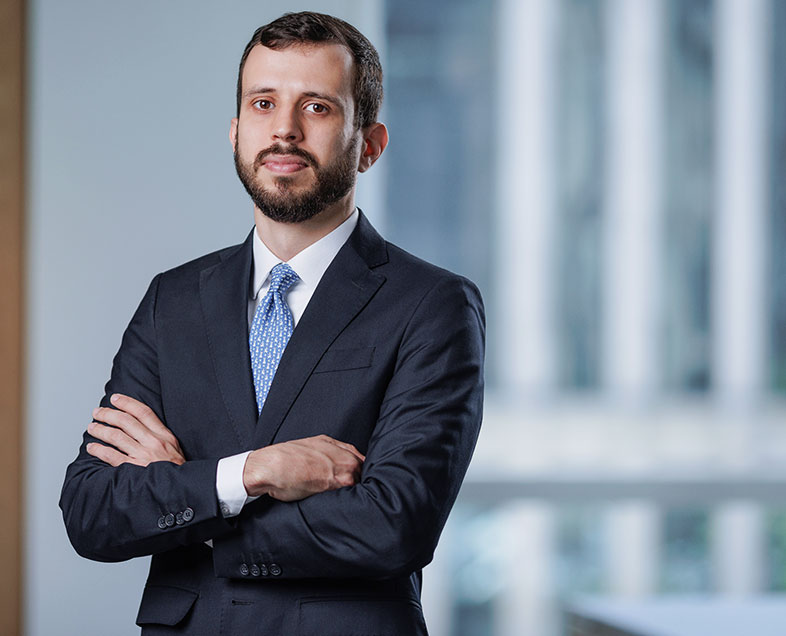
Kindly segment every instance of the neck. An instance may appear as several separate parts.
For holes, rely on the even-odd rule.
[[[285,262],[289,260],[304,249],[321,239],[343,223],[354,212],[354,192],[350,192],[347,196],[310,219],[299,223],[284,223],[275,221],[266,216],[259,208],[255,207],[254,213],[256,230],[261,240],[275,256]]]

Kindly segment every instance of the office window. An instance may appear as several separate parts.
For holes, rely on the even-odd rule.
[[[453,603],[451,615],[450,636],[475,636],[479,634],[495,634],[496,599],[504,588],[509,551],[511,544],[510,530],[506,523],[504,508],[485,509],[459,504],[451,515],[450,528],[452,532],[450,581]]]
[[[710,292],[714,157],[713,136],[714,127],[713,60],[713,3],[709,0],[670,0],[667,6],[665,33],[665,96],[664,219],[665,245],[663,281],[664,388],[675,391],[708,389],[711,383],[711,350]]]
[[[773,389],[786,394],[786,177],[786,3],[773,1],[773,35],[772,77],[771,137],[771,168],[770,175],[771,189],[769,275],[770,327],[771,375]]]
[[[661,591],[665,593],[680,593],[685,594],[703,592],[709,592],[711,588],[711,578],[709,552],[709,543],[710,521],[706,510],[690,509],[670,509],[665,511],[662,528],[661,565]]]
[[[556,237],[556,260],[559,367],[559,384],[568,389],[596,389],[600,382],[601,354],[601,301],[604,164],[602,160],[604,153],[605,80],[604,73],[604,3],[561,0],[558,41],[557,116],[557,160],[556,173],[558,215]]]
[[[494,223],[493,196],[493,167],[495,124],[494,50],[492,32],[494,4],[481,0],[437,0],[425,3],[413,0],[386,3],[388,63],[386,74],[386,118],[393,134],[388,150],[387,219],[388,235],[393,242],[432,262],[467,276],[480,286],[487,305],[491,306],[489,262]]]
[[[575,507],[565,506],[559,510],[557,517],[557,552],[558,558],[556,566],[558,574],[557,587],[561,596],[568,597],[573,594],[602,593],[606,591],[606,581],[604,535],[606,529],[603,509],[597,506]]]
[[[764,561],[766,569],[765,589],[772,592],[786,592],[786,510],[771,510],[767,516],[765,545],[766,553]]]

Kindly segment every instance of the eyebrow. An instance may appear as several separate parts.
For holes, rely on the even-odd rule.
[[[303,96],[319,99],[326,101],[343,110],[344,107],[342,102],[336,98],[330,95],[314,92],[306,92]]]
[[[253,95],[269,93],[275,93],[277,89],[265,87],[253,87],[244,91],[243,94],[244,97],[248,97]]]

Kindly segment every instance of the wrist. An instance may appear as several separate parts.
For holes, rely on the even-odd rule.
[[[243,474],[243,484],[248,496],[256,497],[264,495],[268,493],[272,486],[270,479],[270,474],[265,457],[265,448],[255,450],[248,454],[244,467]]]

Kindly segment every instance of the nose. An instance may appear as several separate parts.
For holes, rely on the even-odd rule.
[[[274,140],[289,143],[296,143],[302,140],[303,134],[298,115],[295,109],[279,108],[276,113],[276,117],[273,125],[272,136]]]

